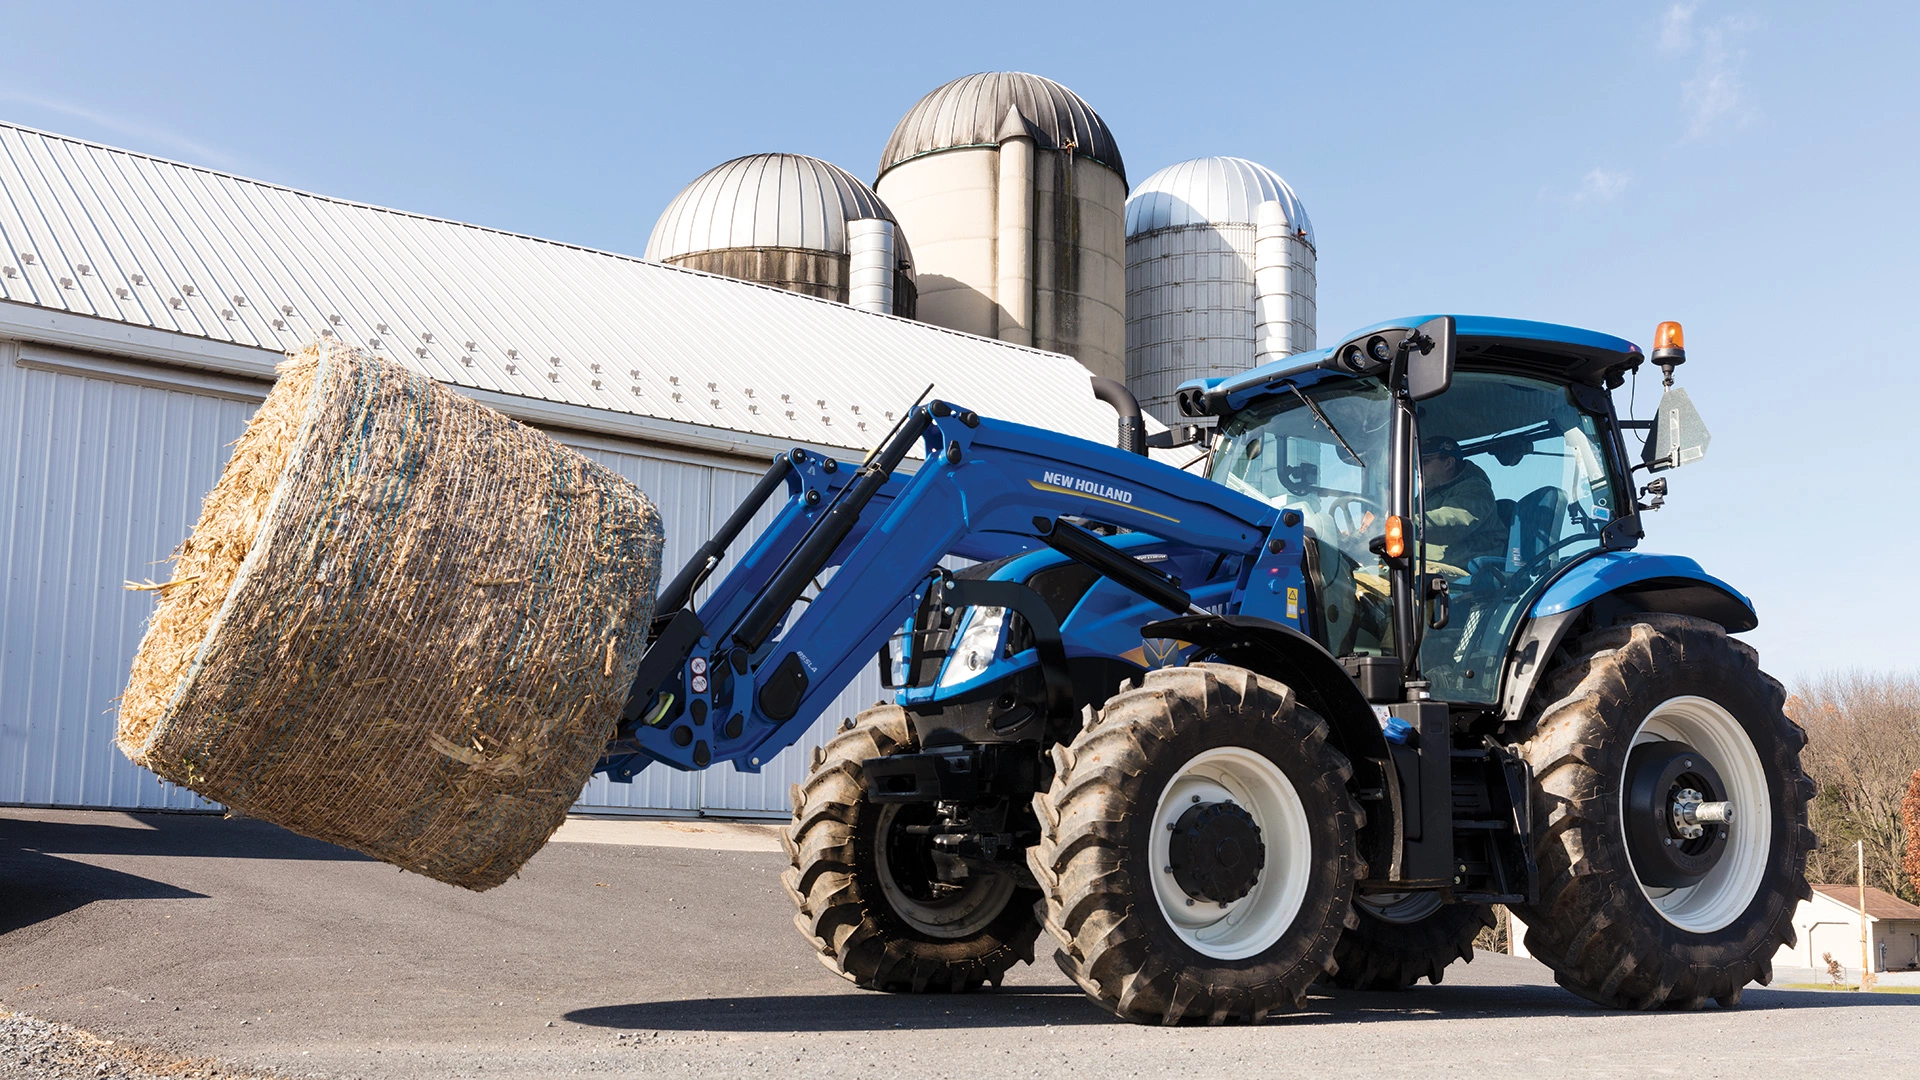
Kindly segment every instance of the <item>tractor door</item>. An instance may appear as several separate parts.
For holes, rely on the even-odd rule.
[[[1437,698],[1465,702],[1493,702],[1497,696],[1501,660],[1520,618],[1557,570],[1603,545],[1603,530],[1631,501],[1626,479],[1615,475],[1605,440],[1604,419],[1578,406],[1567,386],[1516,374],[1462,370],[1445,393],[1420,403],[1417,415],[1422,454],[1420,473],[1426,570],[1448,580],[1451,612],[1445,629],[1425,630],[1419,653],[1420,666]]]

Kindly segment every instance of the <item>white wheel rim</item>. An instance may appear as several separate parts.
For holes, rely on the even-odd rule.
[[[1727,845],[1718,863],[1696,885],[1672,889],[1647,886],[1634,878],[1656,911],[1672,925],[1693,933],[1711,933],[1735,922],[1759,892],[1771,846],[1772,806],[1763,764],[1747,732],[1726,709],[1705,697],[1685,696],[1672,698],[1655,708],[1635,733],[1630,746],[1659,741],[1676,741],[1689,745],[1711,763],[1728,789],[1725,797],[1734,804],[1735,819],[1727,825]],[[1623,767],[1620,785],[1622,838],[1625,843],[1625,776]]]
[[[1149,849],[1154,894],[1163,915],[1180,940],[1204,955],[1221,961],[1256,956],[1272,946],[1291,926],[1305,899],[1313,857],[1306,808],[1289,778],[1264,755],[1242,747],[1220,747],[1200,753],[1180,768],[1162,792],[1156,806]],[[1250,893],[1225,905],[1188,896],[1170,872],[1170,828],[1196,801],[1202,803],[1231,801],[1246,810],[1260,830],[1266,860]]]
[[[935,938],[954,939],[969,937],[985,929],[1004,909],[1017,887],[1011,875],[1001,874],[966,879],[958,894],[947,900],[930,903],[911,896],[900,887],[891,868],[888,850],[888,837],[900,807],[899,803],[883,804],[877,817],[874,838],[874,858],[876,874],[885,897],[894,912],[917,931]]]

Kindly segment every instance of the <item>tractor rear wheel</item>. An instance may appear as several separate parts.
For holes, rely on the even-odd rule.
[[[1486,905],[1444,903],[1438,893],[1418,892],[1399,894],[1362,894],[1353,902],[1358,924],[1343,934],[1334,954],[1338,967],[1328,979],[1333,985],[1348,989],[1383,991],[1406,990],[1423,977],[1436,986],[1442,982],[1445,969],[1456,960],[1472,961],[1473,942],[1481,930],[1496,925],[1494,911]]]
[[[1350,919],[1354,882],[1365,875],[1354,837],[1362,819],[1346,787],[1351,765],[1327,740],[1328,725],[1278,682],[1230,665],[1200,664],[1148,672],[1140,688],[1121,691],[1088,721],[1071,745],[1053,748],[1055,775],[1049,790],[1034,797],[1042,838],[1027,857],[1045,892],[1045,923],[1060,944],[1059,965],[1096,1003],[1128,1020],[1154,1023],[1256,1021],[1275,1011],[1300,1008],[1313,981],[1331,968],[1336,941]]]
[[[1539,904],[1515,911],[1527,924],[1526,947],[1554,970],[1560,985],[1599,1004],[1624,1008],[1696,1008],[1710,999],[1732,1007],[1749,981],[1770,982],[1775,951],[1796,939],[1792,919],[1798,902],[1811,896],[1804,874],[1807,853],[1814,845],[1806,810],[1814,789],[1799,765],[1805,734],[1784,712],[1784,690],[1758,667],[1757,653],[1713,623],[1684,615],[1642,614],[1581,637],[1536,693],[1521,747],[1537,778],[1535,851],[1541,882]]]
[[[941,882],[932,871],[929,837],[911,827],[931,821],[932,804],[870,803],[862,763],[871,758],[913,751],[913,731],[904,710],[890,704],[863,711],[817,752],[808,779],[792,788],[793,820],[782,835],[791,865],[782,878],[798,910],[794,921],[826,967],[862,988],[900,992],[964,992],[989,982],[997,985],[1015,962],[1032,962],[1039,930],[1033,889],[1020,887],[1011,874],[972,877],[958,883]]]

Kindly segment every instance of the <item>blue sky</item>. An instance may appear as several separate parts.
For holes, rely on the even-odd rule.
[[[1920,76],[1909,54],[1920,37],[1920,10],[1908,5],[1665,3],[1486,5],[1084,4],[693,5],[57,4],[0,0],[0,37],[8,43],[0,118],[317,191],[638,255],[671,195],[711,164],[768,149],[816,154],[869,178],[894,121],[927,89],[973,70],[1022,69],[1056,78],[1089,99],[1115,131],[1134,183],[1166,163],[1211,153],[1251,157],[1285,174],[1305,202],[1319,238],[1320,337],[1415,310],[1479,312],[1584,324],[1647,343],[1658,320],[1684,320],[1691,359],[1680,375],[1715,433],[1708,460],[1673,474],[1669,506],[1651,517],[1646,548],[1689,553],[1756,599],[1763,664],[1788,681],[1833,667],[1911,668],[1920,638],[1920,516],[1910,480],[1920,369],[1914,346],[1920,284]],[[1657,399],[1657,375],[1640,385],[1640,415]]]

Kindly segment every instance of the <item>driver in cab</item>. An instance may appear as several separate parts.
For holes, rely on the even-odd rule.
[[[1421,441],[1421,475],[1425,503],[1424,554],[1430,571],[1453,579],[1467,576],[1471,559],[1502,554],[1506,538],[1499,524],[1493,487],[1486,471],[1464,458],[1457,440],[1444,436],[1431,436]]]

